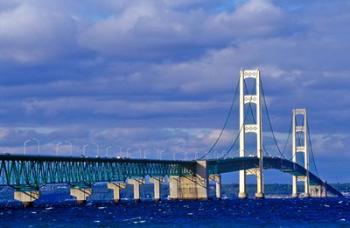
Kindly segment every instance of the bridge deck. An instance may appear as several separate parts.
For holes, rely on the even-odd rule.
[[[0,185],[9,186],[16,188],[38,188],[47,184],[66,183],[74,185],[89,185],[98,182],[126,181],[127,178],[143,177],[148,176],[186,176],[195,174],[196,165],[196,161],[164,160],[140,159],[114,158],[69,157],[45,156],[15,155],[5,154],[0,156]],[[216,160],[208,160],[208,174],[218,174],[259,167],[259,159],[256,157],[239,157],[235,158]],[[275,157],[264,157],[264,169],[275,169],[298,176],[304,176],[308,173],[302,166],[286,159]],[[326,190],[330,193],[339,196],[343,195],[331,186],[323,181],[313,173],[309,172],[310,182],[312,184],[325,186]]]
[[[239,157],[235,158],[226,159],[218,160],[208,160],[209,174],[222,173],[232,172],[241,170],[245,170],[259,167],[259,159],[256,157]],[[277,157],[264,157],[263,162],[264,169],[276,169],[289,174],[299,176],[306,176],[308,171],[300,165],[289,160]],[[330,185],[323,181],[309,170],[310,184],[317,185],[321,185],[325,187],[328,192],[334,195],[339,196],[343,196],[342,194]]]

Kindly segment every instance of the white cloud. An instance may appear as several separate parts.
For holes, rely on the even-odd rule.
[[[22,3],[16,7],[6,11],[0,12],[0,59],[7,60],[13,60],[22,63],[28,63],[42,61],[46,62],[46,58],[50,58],[61,52],[65,52],[65,48],[69,48],[71,36],[74,31],[74,21],[66,15],[64,15],[57,11],[49,11],[45,8],[37,5],[33,5],[29,3]]]
[[[262,36],[268,36],[281,28],[281,21],[283,17],[282,11],[268,1],[252,0],[241,6],[232,12],[221,12],[211,15],[200,9],[192,10],[188,12],[171,8],[167,5],[157,1],[149,1],[140,3],[127,5],[123,10],[106,19],[98,21],[84,32],[80,36],[80,45],[97,51],[103,55],[141,57],[144,55],[149,56],[167,57],[174,51],[180,53],[187,50],[175,49],[190,45],[199,47],[204,45],[213,47],[234,42],[235,40],[253,36],[257,37]]]
[[[68,112],[86,113],[87,115],[102,114],[110,115],[111,114],[121,117],[144,117],[150,115],[177,115],[179,110],[181,110],[182,115],[194,113],[199,113],[205,110],[213,110],[227,106],[226,102],[198,101],[139,101],[117,100],[116,99],[110,100],[103,99],[103,100],[87,98],[67,98],[51,99],[44,99],[40,100],[36,99],[30,99],[23,102],[22,105],[25,112],[29,115],[43,115],[51,117],[61,115]]]

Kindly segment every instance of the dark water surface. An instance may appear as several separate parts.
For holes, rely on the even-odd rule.
[[[244,200],[235,199],[229,200],[187,201],[179,201],[143,202],[135,203],[131,201],[123,202],[116,204],[108,202],[104,203],[98,202],[89,202],[84,205],[77,205],[73,202],[69,202],[57,204],[37,204],[30,208],[23,208],[19,206],[13,207],[2,205],[0,209],[0,227],[106,227],[129,226],[141,225],[146,226],[173,226],[192,227],[197,226],[201,227],[208,226],[223,227],[232,226],[281,226],[285,227],[302,226],[322,227],[326,226],[335,227],[350,227],[350,198],[333,198],[315,199],[272,199],[256,200],[252,199]]]

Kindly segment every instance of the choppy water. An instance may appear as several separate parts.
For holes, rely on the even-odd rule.
[[[233,199],[229,200],[189,201],[177,201],[145,202],[135,203],[131,201],[117,204],[112,203],[90,202],[85,205],[76,205],[72,202],[61,203],[57,204],[38,204],[31,208],[14,207],[10,208],[3,205],[0,209],[0,227],[49,227],[53,226],[62,227],[108,227],[141,225],[148,226],[181,226],[185,227],[204,226],[270,226],[281,226],[285,227],[302,226],[311,226],[315,227],[334,226],[350,227],[350,198],[328,198],[326,199],[272,199],[256,200],[252,199],[246,200]]]

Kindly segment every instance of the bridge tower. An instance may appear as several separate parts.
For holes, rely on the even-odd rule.
[[[255,195],[256,198],[264,198],[263,171],[263,162],[262,139],[262,110],[260,78],[260,73],[259,68],[255,70],[241,70],[240,73],[240,129],[240,151],[240,157],[246,157],[245,148],[245,137],[247,133],[255,133],[256,137],[256,146],[257,156],[259,159],[259,167],[249,170],[240,170],[239,175],[239,198],[247,198],[246,183],[246,175],[256,175],[257,187],[257,191]],[[254,124],[246,124],[245,111],[245,105],[251,105],[251,103],[256,104],[256,111],[255,115],[256,119]],[[245,89],[245,80],[249,78],[255,79],[255,94],[246,94],[247,92]]]
[[[309,169],[309,162],[308,139],[308,135],[307,114],[306,109],[293,109],[292,124],[292,154],[293,162],[297,163],[297,154],[301,152],[304,156],[304,162],[303,166],[307,171],[306,176],[299,176],[293,175],[292,180],[292,197],[298,197],[297,182],[299,181],[304,182],[304,196],[309,198],[310,194],[310,190]],[[298,144],[297,139],[298,133],[300,137],[300,144]],[[301,117],[302,123],[299,121],[297,121],[298,117]],[[301,135],[303,136],[301,139]]]

